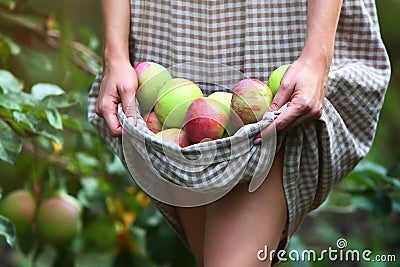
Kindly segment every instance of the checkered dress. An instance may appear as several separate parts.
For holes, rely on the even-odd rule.
[[[288,208],[288,224],[280,246],[284,247],[288,239],[295,233],[306,214],[320,205],[337,182],[349,173],[368,152],[372,144],[380,111],[390,75],[390,67],[386,51],[380,36],[374,0],[344,0],[339,21],[335,43],[335,52],[328,79],[328,85],[322,118],[300,125],[286,134],[285,138],[279,138],[284,144],[284,159],[283,182]],[[132,64],[143,61],[153,61],[167,67],[186,62],[213,62],[230,66],[251,77],[266,81],[271,72],[278,66],[293,62],[299,57],[305,40],[307,0],[233,1],[175,1],[131,0],[131,38],[130,47]],[[125,160],[120,138],[111,138],[104,120],[96,115],[94,110],[102,75],[100,71],[89,94],[89,120],[98,129],[99,133],[121,159]],[[174,227],[185,241],[184,232],[173,207],[156,201],[157,206],[166,218]],[[202,89],[207,94],[215,90],[211,85]]]

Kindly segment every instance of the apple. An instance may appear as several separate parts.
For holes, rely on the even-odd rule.
[[[281,80],[285,73],[288,68],[289,68],[291,64],[287,64],[279,67],[272,72],[268,80],[268,85],[272,92],[272,93],[274,97],[280,86]]]
[[[226,92],[218,91],[219,92],[215,92],[209,95],[208,98],[216,100],[220,102],[225,106],[228,113],[230,112],[230,107],[233,93]]]
[[[257,79],[250,78],[246,78],[237,83],[234,89],[231,104],[232,112],[230,112],[236,116],[231,116],[231,118],[235,124],[244,124],[244,125],[260,121],[267,110],[272,101],[272,93],[270,89],[266,84],[261,81]]]
[[[189,139],[195,143],[211,140],[215,140],[223,137],[224,132],[229,120],[229,113],[226,106],[221,102],[208,97],[208,98],[203,97],[194,100],[190,105],[186,114],[184,122],[184,129]]]
[[[153,110],[152,112],[148,113],[147,112],[144,116],[143,114],[143,118],[145,121],[147,126],[152,132],[156,134],[162,130],[162,124],[157,117],[157,116]]]
[[[163,141],[164,142],[172,142],[183,148],[188,146],[192,144],[192,143],[183,129],[175,128],[169,128],[171,129],[166,129],[156,134],[156,136],[160,137]]]
[[[115,249],[117,242],[117,238],[123,227],[121,222],[119,222],[112,217],[103,215],[92,220],[84,226],[83,237],[85,248],[89,251],[105,252]]]
[[[138,77],[138,88],[136,94],[142,112],[147,112],[151,110],[154,106],[156,102],[159,91],[166,82],[172,79],[170,72],[166,68],[159,64],[152,62],[141,62],[133,66],[136,72]]]
[[[42,239],[53,244],[60,245],[69,241],[81,231],[81,219],[80,217],[81,209],[76,199],[71,196],[69,198],[61,197],[55,197],[44,200],[38,208],[37,219],[37,230]]]
[[[17,235],[22,236],[27,234],[32,231],[32,226],[35,215],[36,202],[31,192],[27,190],[23,189],[19,189],[9,193],[2,201],[0,204],[0,214],[8,218],[13,224],[16,230]]]
[[[184,118],[188,108],[192,101],[197,98],[203,97],[203,94],[200,88],[193,82],[189,80],[181,78],[175,78],[165,83],[165,84],[161,89],[159,93],[158,98],[154,110],[158,118],[161,122],[165,128],[183,128]]]

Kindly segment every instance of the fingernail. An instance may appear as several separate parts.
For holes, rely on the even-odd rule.
[[[262,138],[257,138],[254,140],[254,144],[257,145],[261,143],[262,142]]]

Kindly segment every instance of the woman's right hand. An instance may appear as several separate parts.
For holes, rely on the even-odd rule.
[[[128,60],[123,60],[115,62],[111,64],[105,64],[103,71],[103,76],[97,101],[95,110],[96,114],[104,118],[111,134],[114,138],[122,134],[122,127],[117,116],[118,103],[122,103],[122,109],[131,124],[136,126],[136,105],[135,96],[138,84],[138,80],[136,72]]]

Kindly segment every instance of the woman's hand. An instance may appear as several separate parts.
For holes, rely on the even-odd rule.
[[[276,131],[289,130],[304,122],[317,119],[322,115],[322,111],[326,89],[328,70],[324,60],[312,59],[306,58],[302,56],[292,64],[288,69],[282,79],[281,84],[272,102],[268,111],[271,112],[278,110],[286,103],[290,101],[288,106],[276,119],[275,121]]]
[[[300,57],[299,59],[292,63],[285,73],[283,77],[279,88],[267,112],[273,112],[278,110],[288,102],[290,102],[288,106],[275,120],[271,127],[275,126],[276,131],[287,131],[302,123],[312,120],[318,119],[322,114],[324,99],[326,92],[327,75],[329,70],[324,60],[313,59],[304,57]],[[272,128],[268,127],[253,139],[255,144],[259,144],[263,138],[268,138]]]
[[[275,111],[282,107],[286,102],[291,101],[288,106],[275,120],[275,126],[278,131],[291,129],[301,123],[318,118],[322,115],[322,111],[326,89],[327,78],[330,67],[334,49],[334,43],[339,16],[342,4],[342,0],[308,0],[307,11],[307,28],[305,42],[301,55],[288,69],[282,79],[280,88],[278,90],[268,111]],[[261,142],[261,137],[267,136],[267,131],[263,131],[254,141],[256,144]]]
[[[134,69],[128,60],[125,61],[115,62],[109,65],[105,65],[101,84],[100,91],[96,105],[96,113],[100,116],[104,118],[113,137],[120,136],[122,133],[122,127],[117,116],[117,107],[119,103],[122,103],[122,109],[129,121],[134,125],[136,124],[136,105],[135,96],[138,83],[138,79]]]

